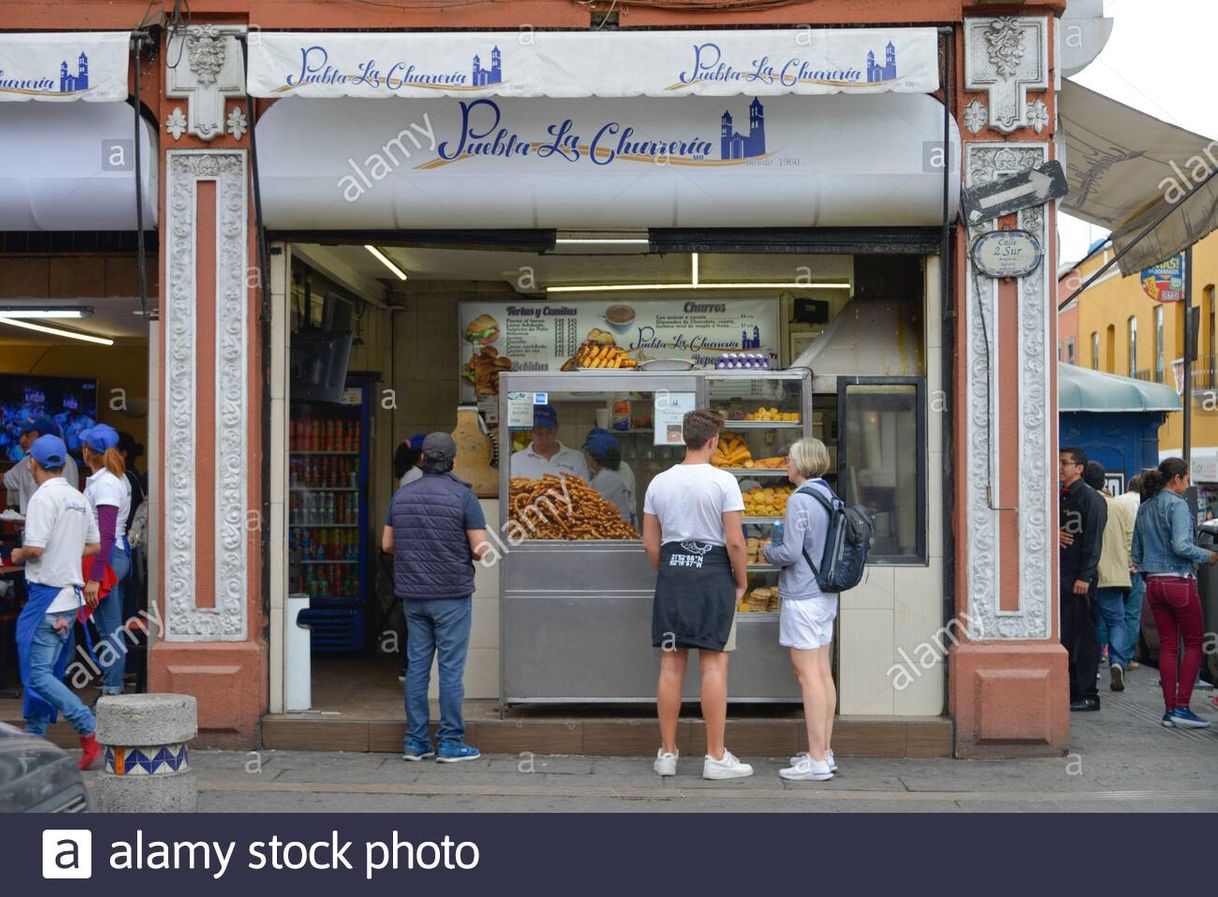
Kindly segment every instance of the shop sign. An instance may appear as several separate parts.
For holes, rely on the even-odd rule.
[[[650,226],[796,227],[871,223],[914,227],[942,222],[943,176],[931,159],[942,144],[942,106],[930,96],[888,95],[834,99],[740,95],[728,98],[690,97],[678,105],[655,99],[600,100],[487,98],[401,100],[389,106],[368,102],[286,100],[277,104],[258,122],[263,200],[268,226],[348,228],[526,227],[611,228]],[[952,136],[951,154],[958,154],[958,135]],[[952,203],[960,185],[951,179]]]
[[[0,101],[63,101],[122,102],[128,97],[128,65],[130,34],[125,32],[0,33]]]
[[[1193,482],[1200,482],[1213,483],[1218,482],[1218,456],[1211,454],[1202,456],[1193,456],[1190,460],[1190,471]]]
[[[249,42],[248,92],[257,97],[467,97],[489,96],[550,97],[710,96],[903,92],[930,93],[939,88],[938,38],[934,28],[897,29],[782,29],[778,30],[565,32],[377,32],[371,33],[263,32]]]
[[[982,273],[994,278],[1021,277],[1030,274],[1040,266],[1043,258],[1043,250],[1034,235],[1024,230],[1000,230],[987,233],[976,239],[972,246],[971,255],[974,263]]]
[[[507,426],[511,429],[531,429],[533,425],[534,401],[535,397],[533,393],[522,391],[510,391],[507,395]]]
[[[1184,280],[1184,255],[1176,255],[1158,265],[1141,270],[1141,282],[1143,290],[1155,301],[1163,303],[1179,302],[1183,300]]]
[[[779,357],[780,319],[778,299],[734,298],[707,299],[669,298],[659,299],[494,302],[470,301],[460,303],[462,399],[496,394],[499,375],[505,371],[555,371],[572,368],[572,358],[584,341],[623,348],[637,361],[677,358],[691,360],[696,367],[711,368],[723,353],[743,351],[768,355],[776,367]]]

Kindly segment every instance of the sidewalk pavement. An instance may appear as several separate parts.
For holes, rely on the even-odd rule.
[[[652,772],[650,759],[561,756],[496,755],[458,764],[402,761],[398,755],[307,752],[193,752],[190,758],[200,781],[200,812],[835,812],[1049,812],[1060,811],[1139,812],[1218,811],[1218,715],[1207,707],[1213,691],[1197,691],[1192,707],[1216,723],[1210,730],[1167,729],[1158,725],[1162,710],[1156,670],[1147,667],[1129,674],[1127,691],[1115,695],[1102,683],[1100,713],[1074,713],[1070,754],[1052,759],[985,761],[839,758],[839,774],[829,783],[786,783],[777,774],[786,758],[743,757],[755,767],[754,777],[717,783],[701,779],[701,757],[682,757],[676,778],[661,779]]]

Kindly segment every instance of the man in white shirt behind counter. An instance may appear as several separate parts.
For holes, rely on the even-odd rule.
[[[25,455],[3,475],[4,488],[17,496],[17,508],[22,515],[26,514],[29,501],[38,487],[33,476],[29,451],[34,442],[43,435],[59,436],[59,428],[50,417],[43,415],[30,415],[21,421],[21,434],[19,444]],[[77,466],[70,455],[65,455],[62,477],[74,488],[79,488],[79,478]]]
[[[582,452],[563,445],[557,438],[558,415],[553,405],[539,405],[534,408],[534,418],[531,443],[523,449],[512,454],[510,461],[510,476],[516,478],[539,479],[548,474],[557,476],[574,475],[586,481],[590,478],[589,468]]]

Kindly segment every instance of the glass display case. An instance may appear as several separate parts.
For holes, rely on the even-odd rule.
[[[505,372],[502,376],[499,408],[501,573],[501,703],[654,701],[657,659],[650,632],[655,573],[645,555],[639,533],[645,492],[653,476],[683,459],[684,447],[668,433],[686,407],[712,407],[728,419],[715,463],[739,478],[746,502],[746,534],[750,549],[749,590],[738,612],[737,651],[730,666],[733,702],[799,702],[800,694],[785,651],[778,644],[777,569],[758,560],[761,543],[770,541],[773,524],[781,519],[790,489],[784,462],[789,444],[811,432],[813,417],[810,371],[752,371],[658,372],[589,370],[570,372]],[[581,449],[592,429],[608,430],[620,460],[616,477],[634,485],[624,507],[598,487],[598,462]],[[556,412],[557,445],[534,446],[534,434],[521,423],[532,416],[520,403],[550,405]],[[697,664],[691,664],[683,694],[689,701],[698,699]],[[557,475],[566,469],[577,474],[578,479]]]

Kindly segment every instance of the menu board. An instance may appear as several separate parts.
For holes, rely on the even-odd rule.
[[[709,298],[666,298],[620,301],[603,300],[494,302],[474,300],[460,303],[462,400],[498,394],[498,375],[505,371],[554,371],[575,369],[574,356],[583,343],[618,347],[640,364],[655,359],[687,359],[700,368],[712,368],[723,353],[746,352],[768,355],[774,367],[778,367],[780,332],[779,300],[775,299]]]

